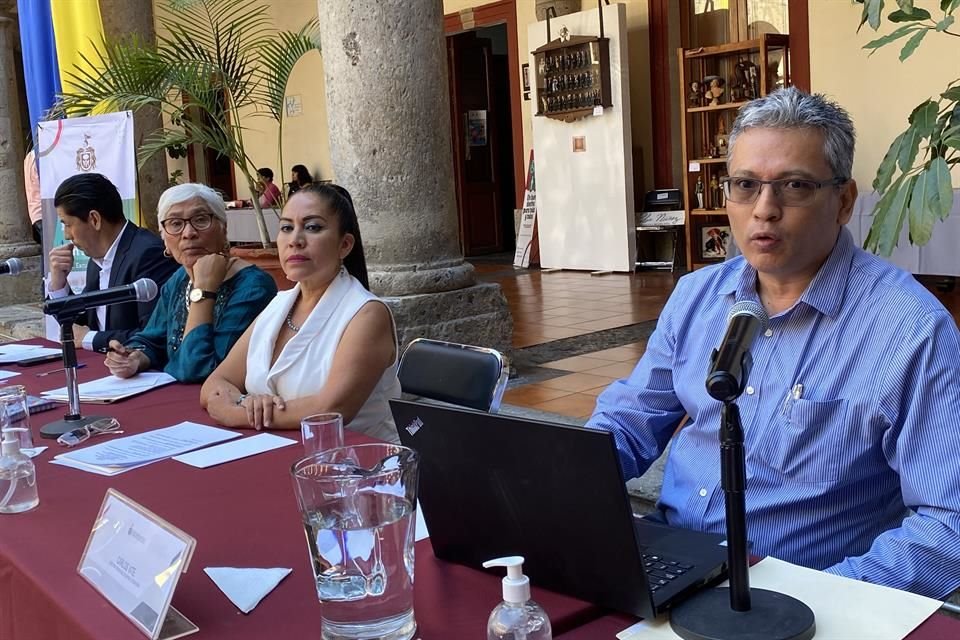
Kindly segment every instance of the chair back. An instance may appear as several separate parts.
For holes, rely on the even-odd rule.
[[[496,350],[473,346],[420,338],[412,341],[403,353],[399,366],[398,377],[404,393],[484,411],[498,412],[507,381],[509,372],[503,356]]]

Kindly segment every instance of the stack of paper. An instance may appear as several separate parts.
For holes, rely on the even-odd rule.
[[[79,450],[58,455],[50,462],[102,475],[111,476],[177,455],[212,444],[240,437],[240,434],[224,429],[188,422],[183,422],[176,425],[132,436],[114,439]]]
[[[0,346],[0,364],[16,363],[28,359],[61,354],[61,350],[57,348],[44,347],[39,345],[19,344],[5,344]]]
[[[78,385],[79,398],[80,402],[105,403],[110,403],[149,391],[177,381],[165,372],[148,371],[127,379],[109,376]],[[68,401],[68,391],[66,386],[52,391],[43,392],[43,396],[56,400]]]
[[[18,372],[4,370],[0,370],[0,381],[1,381],[20,375]]]

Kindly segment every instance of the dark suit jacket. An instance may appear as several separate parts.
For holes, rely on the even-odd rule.
[[[141,278],[149,278],[155,281],[159,289],[181,265],[163,255],[164,246],[159,237],[147,230],[129,223],[121,234],[110,273],[109,287],[115,287],[132,283]],[[100,327],[96,309],[90,309],[76,323],[87,325],[90,329],[98,332],[93,341],[93,348],[98,351],[105,351],[110,340],[124,341],[145,326],[156,304],[156,299],[146,302],[132,302],[117,304],[106,307],[106,327]],[[99,290],[100,267],[91,259],[87,265],[85,293]]]

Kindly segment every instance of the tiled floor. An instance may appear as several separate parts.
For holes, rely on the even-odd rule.
[[[513,344],[517,349],[653,320],[658,317],[680,274],[648,272],[594,276],[584,272],[562,271],[515,271],[507,264],[479,262],[474,265],[483,279],[499,283],[508,301],[514,322]],[[538,366],[557,371],[556,377],[507,389],[504,403],[579,418],[588,417],[593,411],[596,396],[613,381],[629,374],[645,349],[647,342],[642,341],[543,363]],[[941,290],[944,279],[920,278],[956,318],[960,319],[960,291]]]
[[[527,271],[515,276],[506,265],[476,264],[478,270],[486,279],[500,284],[508,301],[514,320],[513,345],[518,349],[557,340],[635,324],[656,319],[675,284],[676,276],[659,272],[594,276],[584,272],[563,271],[559,272]],[[629,374],[645,348],[644,341],[545,363],[540,366],[557,371],[557,377],[509,389],[503,398],[505,403],[584,419],[592,413],[597,395],[613,381]]]

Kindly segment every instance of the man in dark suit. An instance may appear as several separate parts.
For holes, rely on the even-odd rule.
[[[66,278],[74,266],[73,249],[77,247],[89,256],[84,293],[129,284],[141,278],[151,278],[160,288],[180,265],[165,256],[163,242],[155,235],[126,220],[120,195],[116,187],[102,174],[87,173],[75,175],[65,180],[56,191],[54,203],[68,243],[50,250],[49,259],[49,273],[46,280],[46,289],[49,299],[59,298],[71,294]],[[105,351],[111,340],[123,342],[146,324],[153,310],[156,300],[145,302],[129,302],[91,309],[78,319],[74,329],[76,340],[85,349]]]

